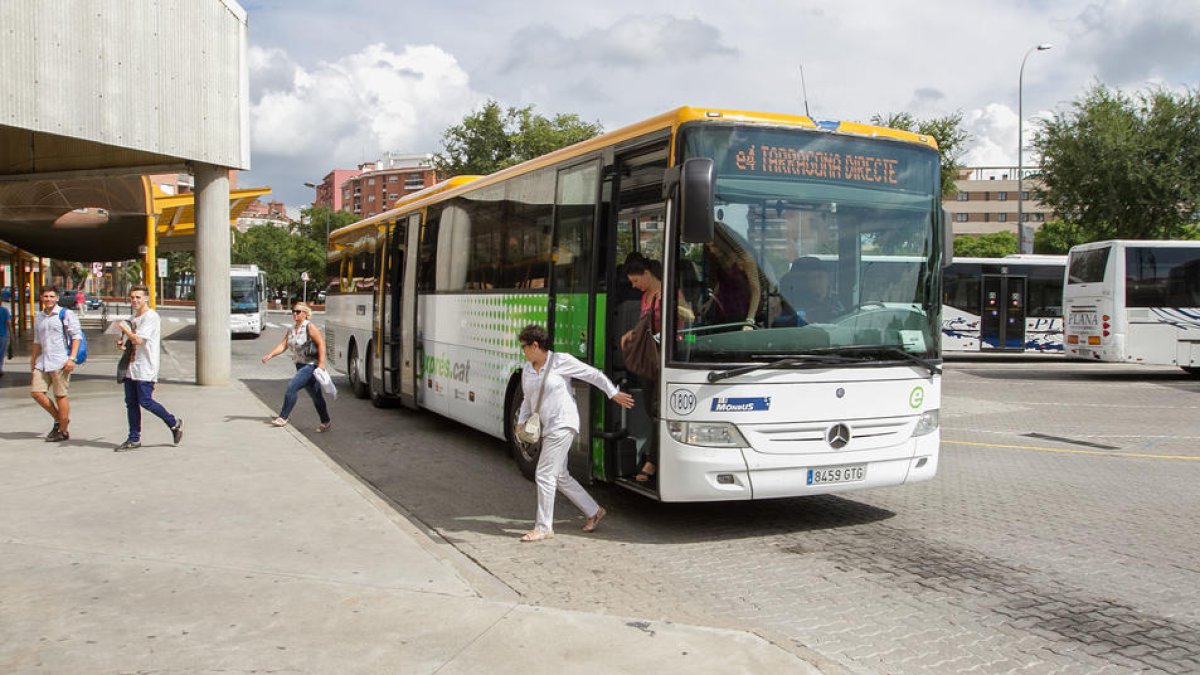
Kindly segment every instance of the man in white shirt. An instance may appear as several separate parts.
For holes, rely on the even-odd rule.
[[[113,450],[119,452],[141,448],[141,408],[145,409],[161,419],[171,431],[174,443],[178,446],[183,434],[183,421],[172,414],[152,398],[158,375],[160,356],[161,326],[159,314],[148,307],[149,291],[146,285],[134,285],[130,293],[130,301],[133,312],[132,321],[118,324],[123,335],[118,340],[118,346],[124,348],[127,342],[132,344],[134,350],[124,383],[129,431],[127,439]]]
[[[31,393],[33,399],[54,418],[54,425],[45,438],[48,443],[69,440],[69,403],[68,399],[69,379],[76,365],[76,358],[80,345],[82,333],[79,321],[74,312],[58,307],[58,289],[53,286],[43,287],[40,295],[41,311],[35,314],[35,323],[31,359],[32,380]]]

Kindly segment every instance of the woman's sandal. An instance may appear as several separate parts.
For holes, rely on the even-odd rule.
[[[319,433],[323,433],[328,431],[332,426],[332,421],[328,422],[322,423],[315,429]]]
[[[604,507],[599,507],[595,515],[587,518],[583,527],[582,526],[582,531],[586,533],[590,533],[594,531],[602,519],[608,514]]]
[[[285,418],[278,417],[271,421],[271,425],[277,427],[281,427],[286,426],[288,422]]]
[[[643,483],[652,481],[656,475],[656,468],[653,468],[653,465],[648,463],[635,475],[634,480],[638,482],[643,482]],[[647,467],[651,467],[651,471],[646,471]]]
[[[534,529],[524,534],[520,539],[521,542],[536,542],[548,539],[553,538],[554,534],[552,531],[545,531]]]

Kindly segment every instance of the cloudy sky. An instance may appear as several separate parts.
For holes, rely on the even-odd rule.
[[[1195,0],[1009,0],[1005,2],[901,0],[842,3],[778,0],[664,2],[620,0],[584,4],[559,0],[443,0],[427,3],[362,0],[241,0],[249,16],[252,170],[239,177],[241,187],[268,185],[290,208],[310,203],[314,193],[302,183],[319,181],[330,171],[377,159],[385,152],[437,152],[442,131],[491,98],[506,106],[533,105],[540,114],[575,113],[610,130],[685,104],[803,114],[800,69],[803,65],[810,113],[817,119],[866,121],[874,114],[908,111],[920,119],[960,112],[971,138],[964,160],[971,165],[1016,165],[1018,77],[1025,52],[1039,43],[1052,42],[1053,49],[1028,56],[1023,86],[1027,141],[1035,117],[1063,111],[1095,82],[1135,93],[1158,85],[1175,90],[1200,87],[1200,3]]]

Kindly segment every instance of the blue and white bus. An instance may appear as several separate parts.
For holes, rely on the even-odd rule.
[[[1063,282],[1066,256],[1026,254],[995,258],[957,258],[943,271],[942,330],[943,351],[950,352],[1063,353]]]

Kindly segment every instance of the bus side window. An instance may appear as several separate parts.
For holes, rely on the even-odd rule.
[[[431,206],[428,212],[426,222],[422,225],[418,253],[417,284],[417,292],[431,292],[435,291],[438,232],[441,210],[441,206]]]

